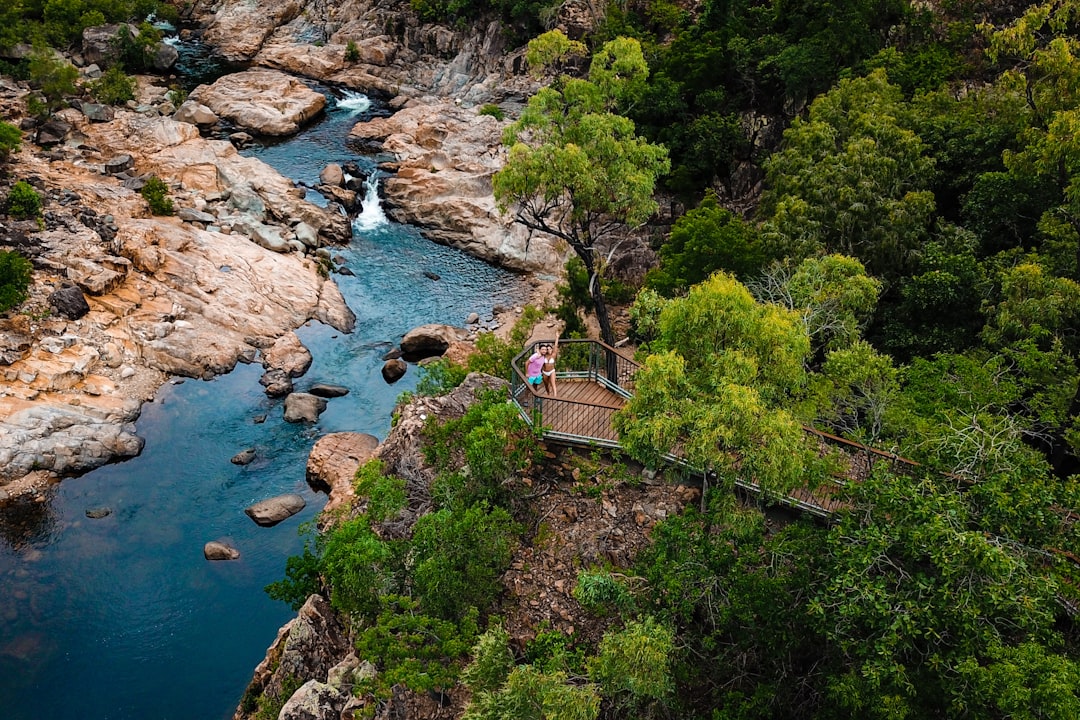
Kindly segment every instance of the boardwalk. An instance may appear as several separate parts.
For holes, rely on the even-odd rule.
[[[514,359],[511,392],[526,421],[543,428],[543,435],[548,442],[615,448],[620,447],[618,436],[612,426],[612,417],[633,394],[633,377],[638,365],[604,343],[586,340],[566,340],[561,343],[557,366],[557,397],[550,397],[542,390],[535,392],[527,383],[521,369],[536,345],[531,345]],[[909,460],[805,426],[808,439],[818,445],[820,455],[830,454],[842,464],[832,479],[813,489],[798,488],[779,500],[784,504],[824,517],[832,515],[842,505],[837,496],[842,484],[864,478],[875,463],[888,462],[894,471],[911,471],[918,466]],[[762,490],[752,478],[741,478],[735,483],[748,492],[759,496]],[[679,463],[678,457],[671,457],[672,462]]]

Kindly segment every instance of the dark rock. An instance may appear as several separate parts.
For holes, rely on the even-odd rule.
[[[239,559],[241,553],[225,541],[209,541],[204,546],[204,555],[205,559],[211,561],[234,560]]]
[[[85,511],[86,517],[92,519],[100,519],[109,516],[112,512],[111,508],[103,507],[97,508],[90,508]]]
[[[423,271],[423,275],[431,280],[436,281],[440,280],[442,278],[438,274],[431,271]]]
[[[259,382],[266,388],[265,393],[270,397],[281,397],[287,395],[292,392],[293,386],[292,380],[284,370],[273,368],[264,373]]]
[[[349,388],[338,385],[323,383],[316,383],[309,388],[308,392],[313,395],[325,398],[332,398],[345,396],[350,392]]]
[[[355,274],[348,266],[342,266],[335,269],[335,272],[341,275],[346,276],[355,276]]]
[[[82,102],[80,108],[84,116],[92,122],[111,122],[115,117],[115,111],[111,106],[97,103]]]
[[[159,42],[155,48],[150,64],[153,69],[159,72],[167,71],[174,66],[179,57],[179,53],[177,49],[168,43],[163,42]]]
[[[60,314],[69,319],[79,319],[89,312],[90,308],[81,289],[73,285],[67,285],[56,290],[49,296],[48,302]]]
[[[407,364],[401,359],[396,358],[387,361],[382,368],[382,376],[386,382],[392,384],[404,376],[407,370]]]
[[[294,393],[286,397],[284,409],[284,419],[290,423],[304,422],[313,423],[317,421],[319,416],[327,408],[327,400],[308,393]]]
[[[251,144],[254,140],[253,136],[246,132],[239,131],[231,134],[228,137],[231,142],[238,147],[243,148]]]
[[[128,170],[132,168],[134,164],[134,160],[131,155],[123,154],[112,158],[105,162],[105,171],[109,174],[115,175]]]
[[[63,142],[72,129],[71,125],[62,121],[52,119],[41,125],[36,134],[35,142],[41,146],[46,146],[55,145]]]
[[[243,466],[250,464],[256,458],[256,450],[253,448],[248,448],[234,455],[229,461],[233,464]]]
[[[384,354],[381,359],[385,361],[390,360],[401,358],[402,354],[401,350],[397,348],[393,348]]]
[[[267,418],[267,414],[259,414],[253,417],[253,424],[263,424]]]
[[[128,189],[138,192],[146,185],[146,178],[140,177],[136,177],[123,181],[123,186]]]
[[[273,526],[299,512],[306,506],[306,501],[299,494],[284,494],[253,504],[243,511],[260,526],[267,527]]]

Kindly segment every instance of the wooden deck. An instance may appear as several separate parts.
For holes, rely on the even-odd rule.
[[[575,437],[586,443],[590,439],[599,440],[603,444],[618,443],[618,438],[612,427],[612,415],[624,406],[625,399],[594,380],[568,378],[557,380],[556,389],[557,397],[548,396],[542,389],[535,398],[526,398],[525,408],[531,411],[533,422],[544,426],[545,434],[559,440],[572,441]],[[530,399],[534,404],[529,408]]]

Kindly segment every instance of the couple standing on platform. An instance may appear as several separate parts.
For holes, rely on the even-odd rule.
[[[555,370],[555,361],[558,350],[559,338],[557,334],[554,344],[542,342],[538,345],[537,350],[529,357],[526,367],[527,381],[535,390],[543,385],[546,393],[552,397],[557,397]]]

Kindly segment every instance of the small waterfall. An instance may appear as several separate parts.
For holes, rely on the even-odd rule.
[[[365,192],[362,201],[362,212],[352,221],[356,231],[370,231],[385,225],[389,222],[382,208],[378,190],[379,178],[377,172],[373,171],[364,182]]]
[[[336,101],[336,106],[351,113],[363,113],[370,109],[371,105],[371,100],[364,94],[359,92],[348,90],[342,90],[341,95]]]

